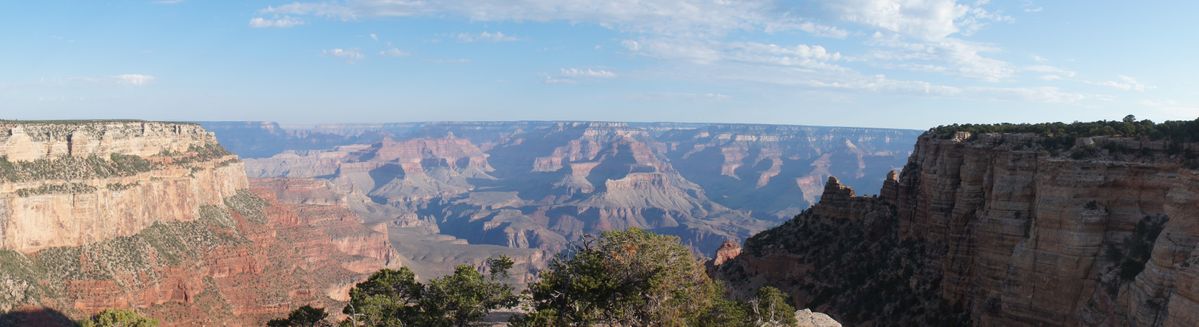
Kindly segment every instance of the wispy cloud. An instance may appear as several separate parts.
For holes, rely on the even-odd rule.
[[[1022,4],[1021,8],[1024,12],[1029,13],[1038,13],[1044,10],[1044,8],[1035,4],[1032,1],[1026,0]]]
[[[842,1],[828,1],[828,5],[844,20],[887,31],[928,40],[938,40],[960,33],[970,33],[992,22],[1001,22],[1014,20],[1009,16],[995,13],[984,8],[989,1],[985,0],[978,1],[973,4],[962,4],[952,0],[844,0]]]
[[[1023,67],[1023,71],[1039,75],[1037,79],[1048,81],[1053,81],[1074,78],[1077,74],[1077,72],[1046,64],[1037,64]]]
[[[156,80],[155,76],[143,74],[122,74],[111,77],[116,81],[121,84],[136,86],[144,86],[150,84]]]
[[[344,59],[349,63],[354,63],[365,58],[365,55],[358,49],[350,49],[334,48],[332,49],[323,50],[322,53],[327,56]]]
[[[335,2],[300,2],[261,9],[258,14],[276,17],[317,17],[336,20],[351,20],[391,17],[457,17],[479,22],[559,22],[595,25],[617,33],[624,51],[632,55],[664,62],[660,76],[686,80],[698,70],[708,73],[694,78],[761,83],[818,89],[1050,103],[1072,103],[1105,98],[1101,95],[1082,93],[1064,87],[1067,81],[1079,84],[1078,72],[1055,65],[1040,56],[1010,62],[1011,53],[1000,44],[976,41],[972,34],[984,29],[1016,22],[1016,18],[992,6],[988,0],[813,0],[800,10],[794,3],[775,0],[641,0],[637,1],[607,0],[454,0],[434,1],[412,0],[347,0]],[[577,84],[591,79],[616,78],[614,71],[592,68],[565,68],[543,76],[546,84]],[[458,42],[508,42],[522,39],[496,30],[449,35]],[[1119,90],[1142,91],[1153,87],[1125,78],[1095,84]],[[1028,0],[1011,10],[1030,12],[1043,10]],[[819,37],[786,42],[790,32],[800,32]],[[1034,81],[1028,86],[1018,86],[1025,81]]]
[[[613,78],[617,77],[617,74],[609,70],[588,68],[562,68],[560,71],[560,75],[566,77],[603,78]]]
[[[389,48],[379,52],[379,56],[390,57],[403,57],[411,54],[407,52],[396,48]]]
[[[584,79],[610,79],[618,77],[617,73],[610,70],[593,68],[560,68],[558,75],[544,75],[544,82],[547,84],[575,84]]]
[[[337,19],[350,20],[366,17],[397,17],[451,15],[465,17],[475,21],[561,21],[591,23],[623,31],[676,35],[707,34],[722,34],[732,30],[763,28],[767,25],[791,20],[772,14],[779,9],[774,2],[769,0],[716,1],[704,0],[654,0],[632,1],[591,0],[569,1],[547,0],[455,0],[433,1],[405,0],[354,0],[337,3],[319,2],[301,2],[265,8],[260,12],[287,15],[307,15]]]
[[[897,34],[875,33],[867,43],[872,48],[863,59],[886,68],[941,73],[990,81],[998,81],[1011,77],[1016,71],[1009,62],[986,56],[987,53],[1000,52],[999,48],[991,45],[971,42],[955,38],[948,38],[936,40],[911,41]]]
[[[287,16],[278,18],[271,19],[260,17],[254,17],[249,22],[249,27],[260,28],[285,28],[303,25],[305,21]]]
[[[1117,80],[1099,81],[1098,82],[1092,81],[1087,83],[1092,85],[1103,86],[1119,90],[1126,91],[1144,92],[1148,89],[1154,88],[1153,86],[1147,85],[1140,82],[1136,79],[1132,77],[1124,75],[1118,75]]]
[[[460,42],[466,43],[481,42],[490,42],[494,43],[499,42],[507,42],[518,41],[517,37],[505,34],[501,32],[491,32],[486,31],[478,33],[460,33],[456,35],[456,39]]]

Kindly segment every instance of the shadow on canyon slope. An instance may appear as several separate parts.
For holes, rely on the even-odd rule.
[[[80,325],[61,312],[50,308],[42,308],[22,309],[0,314],[0,327],[19,326],[35,326],[58,327],[76,327]]]

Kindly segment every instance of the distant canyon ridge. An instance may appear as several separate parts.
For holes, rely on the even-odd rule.
[[[755,233],[780,224],[818,201],[829,176],[836,176],[845,184],[860,189],[879,189],[888,172],[903,167],[921,130],[734,124],[579,122],[452,122],[324,125],[286,128],[271,122],[206,122],[200,124],[214,133],[223,146],[242,157],[249,177],[327,180],[367,222],[390,222],[393,244],[409,266],[426,275],[442,273],[447,262],[473,262],[486,255],[503,254],[527,259],[532,264],[558,252],[563,246],[590,233],[635,227],[676,236],[702,254],[711,256],[725,240],[739,241]]]

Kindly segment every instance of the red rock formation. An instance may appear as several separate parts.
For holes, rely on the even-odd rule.
[[[128,252],[131,258],[110,258],[98,253],[81,252],[77,257],[68,257],[64,267],[97,267],[99,275],[85,273],[77,277],[48,275],[39,277],[43,283],[62,283],[61,291],[44,293],[32,300],[40,305],[81,318],[108,308],[133,307],[169,326],[224,325],[259,326],[267,320],[284,316],[295,307],[310,304],[338,313],[350,287],[374,271],[395,264],[396,253],[389,245],[386,232],[364,226],[354,213],[339,205],[292,204],[279,202],[275,189],[293,183],[286,180],[269,180],[254,183],[252,191],[268,203],[262,210],[266,220],[258,223],[234,210],[231,216],[237,226],[215,230],[234,240],[194,249],[190,243],[167,243],[181,248],[187,254],[177,260],[163,259],[170,253],[150,248]],[[132,259],[149,261],[144,267],[109,267]],[[49,260],[53,253],[40,252],[31,256],[36,260]],[[144,231],[134,237],[150,237],[167,233]],[[298,186],[308,188],[312,182],[297,181]],[[203,237],[185,232],[181,237]]]
[[[731,240],[726,240],[717,251],[715,257],[712,262],[714,266],[718,266],[739,256],[742,250],[740,245],[738,242]]]

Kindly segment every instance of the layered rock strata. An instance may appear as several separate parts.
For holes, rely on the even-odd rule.
[[[132,307],[171,326],[218,325],[260,325],[306,303],[337,311],[352,284],[378,269],[398,264],[397,255],[389,243],[386,224],[366,225],[325,182],[290,180],[247,181],[241,162],[218,145],[212,134],[193,124],[124,121],[0,122],[0,143],[0,244],[0,325],[56,325],[87,317],[103,309]]]
[[[793,296],[799,307],[811,307],[852,325],[902,325],[1065,326],[1084,325],[1193,326],[1199,323],[1199,250],[1199,218],[1199,175],[1185,164],[1199,148],[1194,144],[1115,137],[1080,138],[1064,149],[1049,148],[1043,137],[1031,134],[966,134],[944,139],[929,135],[922,136],[902,173],[888,177],[877,196],[857,196],[833,178],[827,183],[820,203],[781,226],[750,237],[742,254],[715,268],[735,288],[768,284],[783,288]]]

